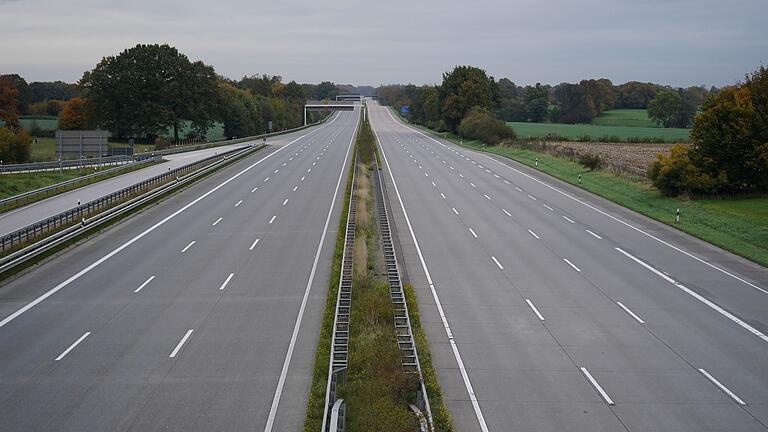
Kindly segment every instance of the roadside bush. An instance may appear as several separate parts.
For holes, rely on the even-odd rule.
[[[157,150],[161,150],[169,148],[171,146],[171,142],[167,139],[163,137],[157,137],[154,142],[156,151]]]
[[[602,164],[602,161],[599,155],[595,154],[584,154],[579,157],[579,164],[583,166],[591,171],[593,171],[600,168]]]
[[[593,140],[591,136],[586,134],[578,137],[577,137],[576,141],[579,142],[592,142]]]
[[[473,108],[461,122],[458,130],[460,135],[465,138],[479,140],[489,145],[495,145],[515,139],[514,131],[502,121],[495,118],[492,114],[485,110],[477,108]]]
[[[0,129],[0,160],[3,164],[24,163],[29,161],[30,148],[32,140],[30,136],[24,129],[20,129],[19,132],[15,133],[9,129],[4,127]]]
[[[727,182],[724,174],[715,179],[697,167],[693,162],[688,148],[679,143],[670,148],[668,157],[658,153],[657,160],[651,163],[648,170],[648,176],[656,187],[666,196],[676,196],[682,194],[695,194],[699,195],[712,193],[718,186]]]

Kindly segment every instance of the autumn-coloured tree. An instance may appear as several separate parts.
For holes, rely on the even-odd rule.
[[[65,103],[64,106],[59,115],[58,126],[60,130],[81,130],[88,129],[88,118],[86,101],[79,98],[72,98]]]
[[[0,128],[0,161],[4,164],[23,163],[28,162],[30,152],[31,138],[27,132],[23,129],[17,131],[13,131],[8,128]]]
[[[18,108],[18,90],[12,78],[8,75],[0,76],[0,120],[2,120],[7,128],[15,130],[20,127],[18,116],[19,116]]]

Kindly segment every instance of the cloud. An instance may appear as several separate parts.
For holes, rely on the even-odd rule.
[[[221,0],[212,3],[207,0],[137,0],[130,2],[111,0],[0,0],[4,24],[0,29],[0,50],[3,54],[2,69],[17,72],[31,80],[76,80],[104,56],[113,55],[137,43],[170,43],[191,57],[213,65],[219,73],[235,78],[252,73],[267,73],[307,82],[330,81],[373,85],[396,82],[432,83],[441,80],[441,73],[457,64],[476,64],[498,78],[506,76],[518,83],[577,81],[589,77],[607,77],[616,82],[635,80],[660,82],[675,85],[705,84],[723,85],[733,82],[764,61],[768,50],[768,31],[762,21],[763,0],[735,0],[727,3],[711,0],[547,0],[477,0],[473,2],[450,0],[335,1],[331,3],[306,0]]]

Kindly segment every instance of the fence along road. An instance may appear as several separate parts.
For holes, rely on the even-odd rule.
[[[263,143],[261,139],[251,142],[246,142],[194,151],[167,155],[163,156],[167,162],[151,166],[117,176],[45,199],[7,212],[0,213],[0,235],[8,234],[32,223],[62,212],[78,205],[78,202],[83,203],[96,199],[167,171],[184,166],[217,154],[250,145],[251,143],[258,144]],[[267,144],[276,145],[282,145],[314,129],[310,128],[299,131],[267,138]]]
[[[299,430],[303,417],[324,303],[343,188],[358,113],[342,113],[333,121],[305,133],[282,146],[244,159],[51,260],[0,288],[0,414],[4,431],[49,430],[181,430],[264,430],[269,421],[273,430]],[[23,310],[29,303],[46,295],[44,299]]]
[[[765,270],[585,193],[563,189],[560,183],[508,161],[503,162],[433,139],[400,123],[384,108],[369,104],[371,122],[380,140],[388,190],[395,191],[390,197],[409,275],[416,290],[422,318],[445,401],[459,430],[680,431],[765,431],[768,418],[768,344],[765,334],[768,308],[768,277]],[[710,257],[700,260],[687,255],[688,249],[707,250]]]

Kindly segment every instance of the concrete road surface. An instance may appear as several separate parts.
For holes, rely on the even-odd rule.
[[[0,236],[13,232],[30,224],[62,212],[76,206],[78,202],[85,203],[176,168],[193,163],[215,154],[239,148],[243,148],[254,143],[261,144],[261,140],[247,142],[183,153],[164,156],[167,161],[111,178],[64,193],[6,212],[0,213]],[[275,136],[267,139],[267,144],[274,145],[283,145],[313,129],[309,128],[301,131]]]
[[[298,431],[303,421],[318,332],[327,291],[328,278],[358,113],[341,113],[330,123],[294,135],[295,139],[249,157],[88,240],[0,288],[0,430],[9,431]]]
[[[766,431],[768,427],[768,271],[756,265],[506,159],[480,154],[431,138],[398,122],[387,109],[369,104],[371,121],[383,147],[384,175],[410,279],[414,285],[445,400],[459,431]]]

